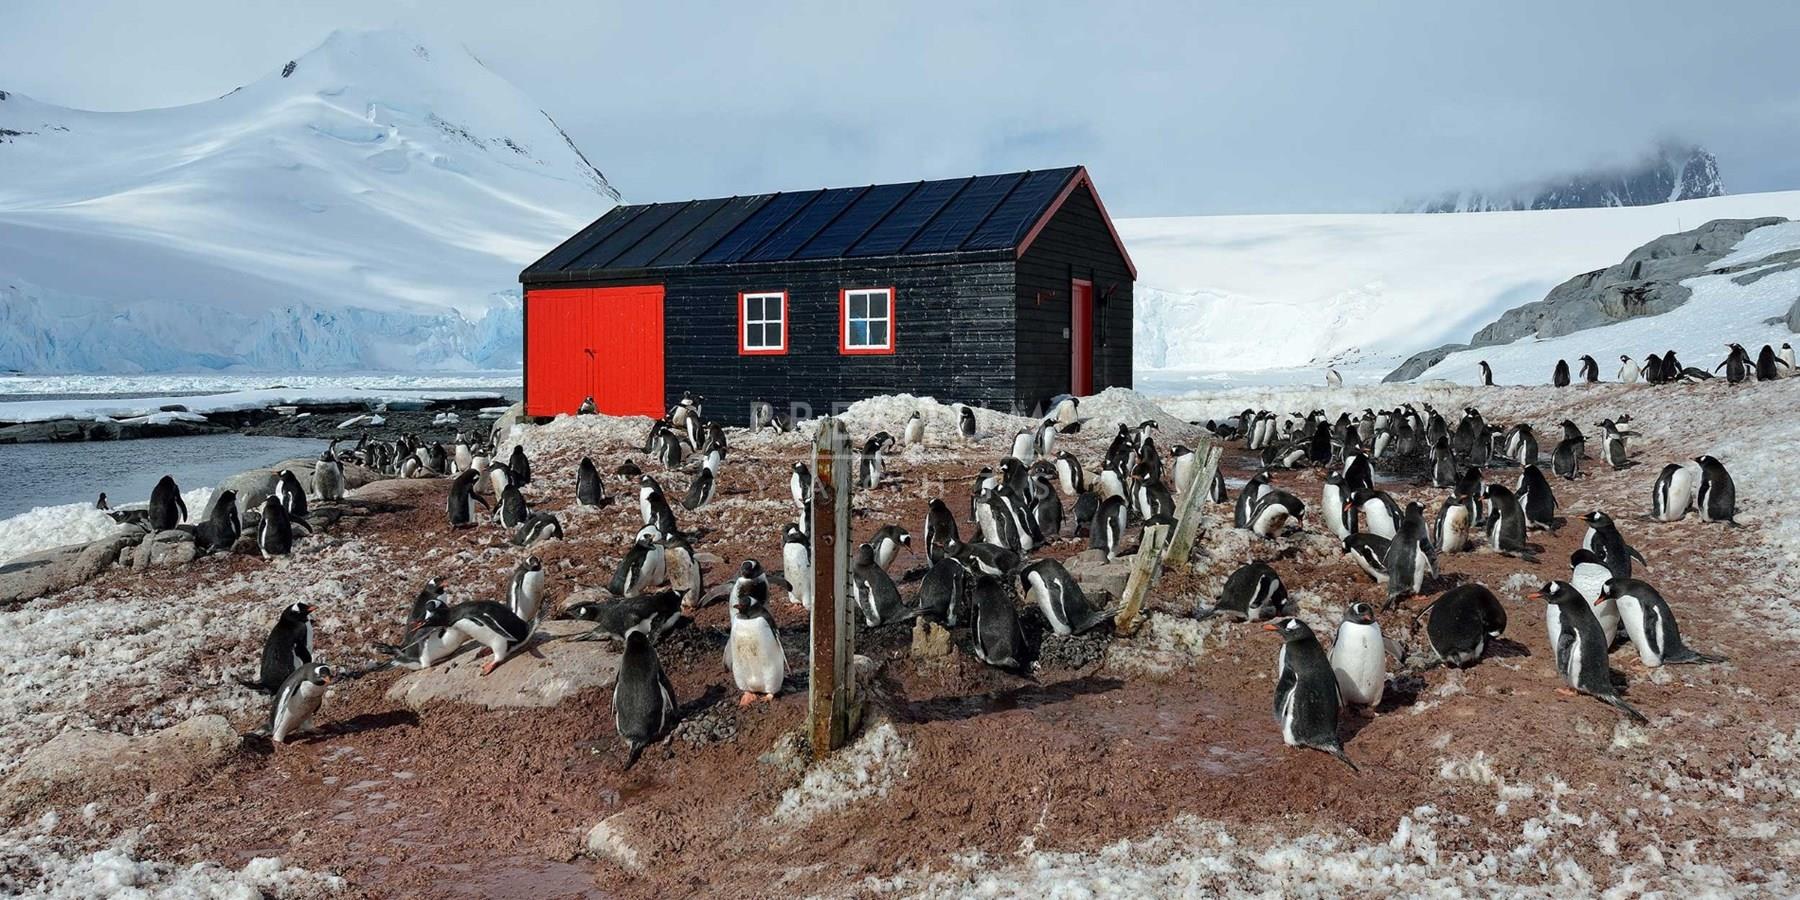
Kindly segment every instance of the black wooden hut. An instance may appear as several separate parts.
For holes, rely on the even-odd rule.
[[[537,417],[572,412],[590,395],[603,413],[659,416],[687,390],[705,396],[708,416],[741,425],[757,400],[812,416],[873,395],[904,392],[1028,412],[1059,393],[1087,394],[1132,382],[1132,289],[1136,271],[1084,168],[1074,167],[987,176],[616,207],[523,271],[526,413]]]

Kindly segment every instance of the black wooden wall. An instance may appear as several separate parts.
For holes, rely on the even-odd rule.
[[[1014,261],[1009,250],[974,259],[892,258],[871,265],[850,260],[704,267],[633,273],[567,285],[572,287],[660,283],[664,285],[665,391],[670,406],[687,390],[704,395],[706,414],[727,424],[746,425],[752,401],[767,401],[786,411],[793,402],[807,404],[814,416],[874,395],[904,392],[1009,409],[1014,399]],[[895,287],[895,353],[891,355],[847,355],[839,353],[840,288]],[[738,292],[788,291],[788,354],[747,357],[738,353]]]
[[[1046,225],[1017,264],[1016,390],[1022,403],[1037,404],[1070,390],[1070,338],[1063,336],[1071,321],[1071,281],[1080,277],[1094,284],[1093,387],[1096,392],[1112,386],[1132,386],[1132,279],[1124,259],[1118,251],[1099,208],[1088,190],[1078,187]]]

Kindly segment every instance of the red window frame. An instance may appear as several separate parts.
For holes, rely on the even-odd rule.
[[[737,296],[737,342],[739,356],[758,356],[787,355],[789,346],[789,297],[786,289],[777,291],[740,291]],[[779,348],[751,348],[747,346],[745,327],[746,323],[745,312],[746,300],[751,297],[773,297],[779,295],[781,302],[781,344]]]
[[[840,354],[845,355],[894,355],[897,347],[897,292],[894,286],[872,286],[866,287],[840,288]],[[848,294],[853,293],[879,292],[886,292],[888,301],[888,338],[886,347],[851,347],[848,343]]]

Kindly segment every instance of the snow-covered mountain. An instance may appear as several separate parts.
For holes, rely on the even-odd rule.
[[[1663,143],[1635,164],[1565,175],[1500,191],[1460,191],[1406,204],[1401,211],[1428,213],[1501,211],[1636,206],[1719,196],[1725,193],[1715,157],[1701,146]]]
[[[1539,300],[1570,277],[1616,263],[1641,244],[1715,219],[1772,216],[1800,219],[1800,192],[1734,195],[1641,207],[1479,213],[1453,216],[1418,214],[1286,215],[1121,219],[1116,223],[1141,272],[1135,291],[1134,353],[1139,384],[1156,389],[1215,387],[1238,382],[1317,381],[1321,365],[1337,365],[1350,377],[1376,381],[1414,352],[1462,340],[1509,309]],[[1583,331],[1568,337],[1579,344]]]
[[[496,368],[519,363],[518,271],[614,204],[619,195],[544,110],[461,47],[396,31],[334,32],[318,48],[293,60],[273,60],[265,77],[214,100],[187,106],[119,113],[78,111],[0,92],[0,335],[0,368],[40,372],[142,372],[229,369],[265,371]]]

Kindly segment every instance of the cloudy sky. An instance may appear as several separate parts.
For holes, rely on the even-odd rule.
[[[1489,187],[1637,157],[1661,137],[1699,141],[1715,151],[1731,192],[1800,188],[1800,83],[1792,75],[1800,4],[1743,2],[1717,9],[1688,2],[1127,3],[718,3],[289,0],[8,0],[0,19],[0,86],[49,102],[104,110],[203,101],[256,78],[315,45],[333,28],[409,27],[438,40],[460,41],[549,110],[630,200],[671,199],[1087,163],[1116,215],[1380,210],[1408,197],[1459,187]]]

